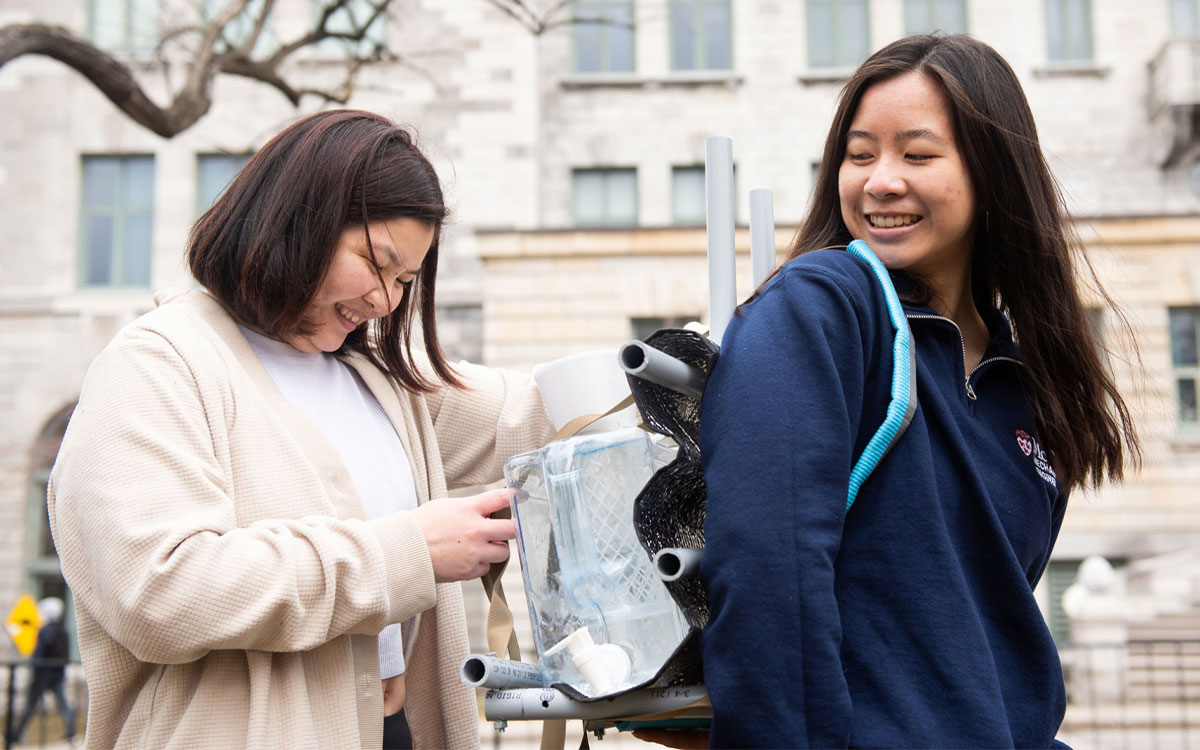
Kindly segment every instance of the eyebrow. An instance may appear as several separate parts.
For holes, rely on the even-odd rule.
[[[901,142],[924,138],[940,144],[948,144],[946,140],[933,131],[925,128],[916,128],[897,132],[895,140]],[[846,137],[847,141],[853,138],[863,138],[875,142],[880,139],[865,131],[859,130],[852,130],[847,132]]]
[[[412,269],[405,268],[396,252],[390,245],[384,246],[380,246],[376,243],[371,243],[378,249],[383,251],[389,264],[400,268],[406,273],[414,275],[420,272],[421,266]]]

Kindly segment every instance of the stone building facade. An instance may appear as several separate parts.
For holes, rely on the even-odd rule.
[[[443,339],[451,353],[519,369],[576,351],[613,346],[661,324],[706,317],[705,232],[696,200],[706,136],[733,137],[740,218],[753,187],[773,190],[778,248],[786,247],[803,213],[839,87],[864,54],[910,31],[936,27],[970,32],[995,46],[1010,61],[1026,89],[1048,154],[1100,279],[1124,308],[1141,354],[1136,359],[1111,312],[1096,313],[1113,371],[1135,410],[1145,446],[1146,466],[1125,485],[1079,496],[1068,515],[1045,596],[1089,553],[1130,560],[1200,544],[1200,429],[1195,410],[1197,328],[1200,324],[1200,160],[1196,0],[636,0],[590,0],[572,4],[579,17],[605,23],[561,24],[534,35],[486,0],[397,0],[383,35],[402,60],[364,70],[351,103],[411,124],[443,177],[454,212],[439,281]],[[0,609],[24,590],[39,595],[55,591],[56,564],[39,516],[46,473],[88,363],[120,327],[151,306],[152,289],[190,284],[181,256],[188,227],[205,203],[205,168],[251,152],[286,123],[323,105],[307,98],[298,111],[272,90],[228,76],[217,79],[214,107],[193,129],[166,141],[131,123],[81,77],[55,61],[30,57],[0,67],[0,389]],[[89,170],[108,168],[141,183],[140,228],[150,236],[140,270],[120,281],[127,269],[108,257],[109,282],[93,281],[87,219],[98,210],[88,196]],[[117,8],[192,13],[200,0],[0,0],[0,25],[38,20],[94,35],[96,16]],[[285,39],[311,18],[311,0],[279,0],[272,32]],[[294,65],[293,72],[320,81],[337,75],[334,61],[316,54]],[[739,296],[749,294],[748,234],[740,228]],[[156,64],[145,58],[138,63],[153,85]]]

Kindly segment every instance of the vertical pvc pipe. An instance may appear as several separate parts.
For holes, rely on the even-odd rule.
[[[732,142],[729,137],[716,136],[705,139],[705,151],[706,218],[709,279],[709,302],[710,338],[719,345],[736,305],[734,196]]]
[[[757,289],[767,278],[775,267],[775,238],[772,193],[766,189],[755,189],[750,192],[750,216],[751,260],[753,288]]]

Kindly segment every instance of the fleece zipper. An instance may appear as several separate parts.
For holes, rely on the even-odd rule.
[[[983,367],[988,364],[999,361],[1009,361],[1020,365],[1024,364],[1021,360],[1006,356],[995,356],[982,359],[970,372],[965,374],[964,383],[965,391],[969,400],[976,401],[977,395],[971,383],[972,377]],[[965,340],[960,327],[952,320],[943,316],[927,314],[912,314],[906,313],[906,318],[910,320],[936,320],[945,322],[953,326],[957,334],[960,347],[960,360],[964,366],[964,372],[966,372],[965,357]]]

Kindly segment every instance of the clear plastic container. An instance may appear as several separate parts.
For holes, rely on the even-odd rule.
[[[633,501],[652,474],[674,458],[675,444],[636,427],[557,441],[539,451],[514,456],[505,465],[506,484],[514,490],[514,513],[518,526],[518,547],[540,667],[554,683],[564,682],[586,696],[597,697],[637,685],[654,677],[687,633],[687,622],[654,569],[650,558],[636,537],[632,519]]]

